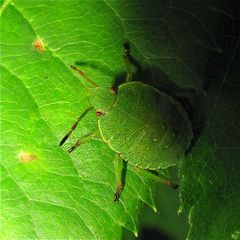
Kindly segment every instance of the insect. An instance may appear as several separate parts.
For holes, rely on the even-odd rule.
[[[172,97],[147,84],[144,84],[138,81],[132,81],[131,56],[129,44],[127,42],[124,46],[124,59],[127,71],[126,82],[120,85],[116,92],[111,88],[102,87],[97,84],[86,76],[80,69],[73,65],[69,66],[77,72],[94,87],[90,89],[89,101],[90,105],[79,117],[70,130],[63,138],[60,143],[60,147],[66,141],[84,116],[90,111],[95,110],[98,120],[98,129],[103,140],[116,154],[115,164],[116,182],[116,191],[114,195],[114,202],[118,201],[123,188],[123,181],[121,178],[122,164],[124,160],[129,164],[149,173],[152,170],[165,169],[175,165],[182,159],[192,140],[192,129],[190,121],[187,114],[181,105]],[[68,151],[70,153],[81,144],[93,138],[94,133],[90,133],[77,141]],[[171,180],[154,175],[159,181],[173,188],[178,187]]]

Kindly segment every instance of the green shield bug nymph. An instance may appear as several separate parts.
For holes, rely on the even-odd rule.
[[[149,85],[136,81],[132,81],[131,62],[131,58],[129,45],[125,43],[124,59],[126,64],[127,72],[126,82],[122,84],[118,87],[118,91],[115,91],[110,88],[100,87],[75,66],[71,65],[71,68],[76,71],[90,83],[94,86],[90,92],[89,101],[91,106],[82,113],[69,131],[60,142],[60,146],[65,142],[72,132],[77,126],[80,120],[91,110],[95,110],[98,117],[98,126],[101,137],[117,155],[115,162],[115,168],[117,184],[117,189],[114,198],[114,202],[119,199],[122,189],[122,184],[121,173],[123,165],[118,162],[122,160],[144,171],[163,169],[176,165],[182,159],[192,140],[192,129],[190,121],[185,111],[179,102],[170,96]],[[81,144],[92,139],[93,133],[90,133],[77,141],[68,151],[70,153]],[[154,175],[154,178],[173,188],[178,186],[173,184],[170,179],[164,179]]]

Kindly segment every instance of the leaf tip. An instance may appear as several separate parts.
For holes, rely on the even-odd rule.
[[[154,206],[153,205],[153,209],[156,214],[158,211],[156,207]]]
[[[134,232],[135,237],[137,238],[138,236],[138,232],[136,232],[138,231]]]
[[[179,207],[178,211],[178,215],[179,215],[183,212],[183,208],[181,207]]]

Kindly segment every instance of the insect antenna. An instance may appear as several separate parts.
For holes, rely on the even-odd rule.
[[[70,68],[77,72],[80,76],[81,76],[88,82],[95,87],[99,87],[100,86],[88,77],[86,76],[84,72],[83,72],[75,66],[74,65],[70,65]]]
[[[141,71],[140,72],[142,71],[142,67],[140,63],[131,55],[131,51],[130,44],[127,42],[123,44],[124,48],[124,54],[128,59],[130,63],[136,67],[137,71]]]
[[[126,67],[127,72],[126,81],[127,82],[131,81],[132,79],[132,72],[131,68],[130,55],[131,57],[130,52],[130,47],[129,43],[125,43],[124,46],[124,59]]]

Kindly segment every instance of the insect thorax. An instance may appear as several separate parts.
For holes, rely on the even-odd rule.
[[[90,104],[92,105],[97,112],[105,113],[108,110],[108,108],[109,110],[116,100],[116,93],[109,88],[103,87],[96,87],[91,90],[91,93],[89,99]]]

